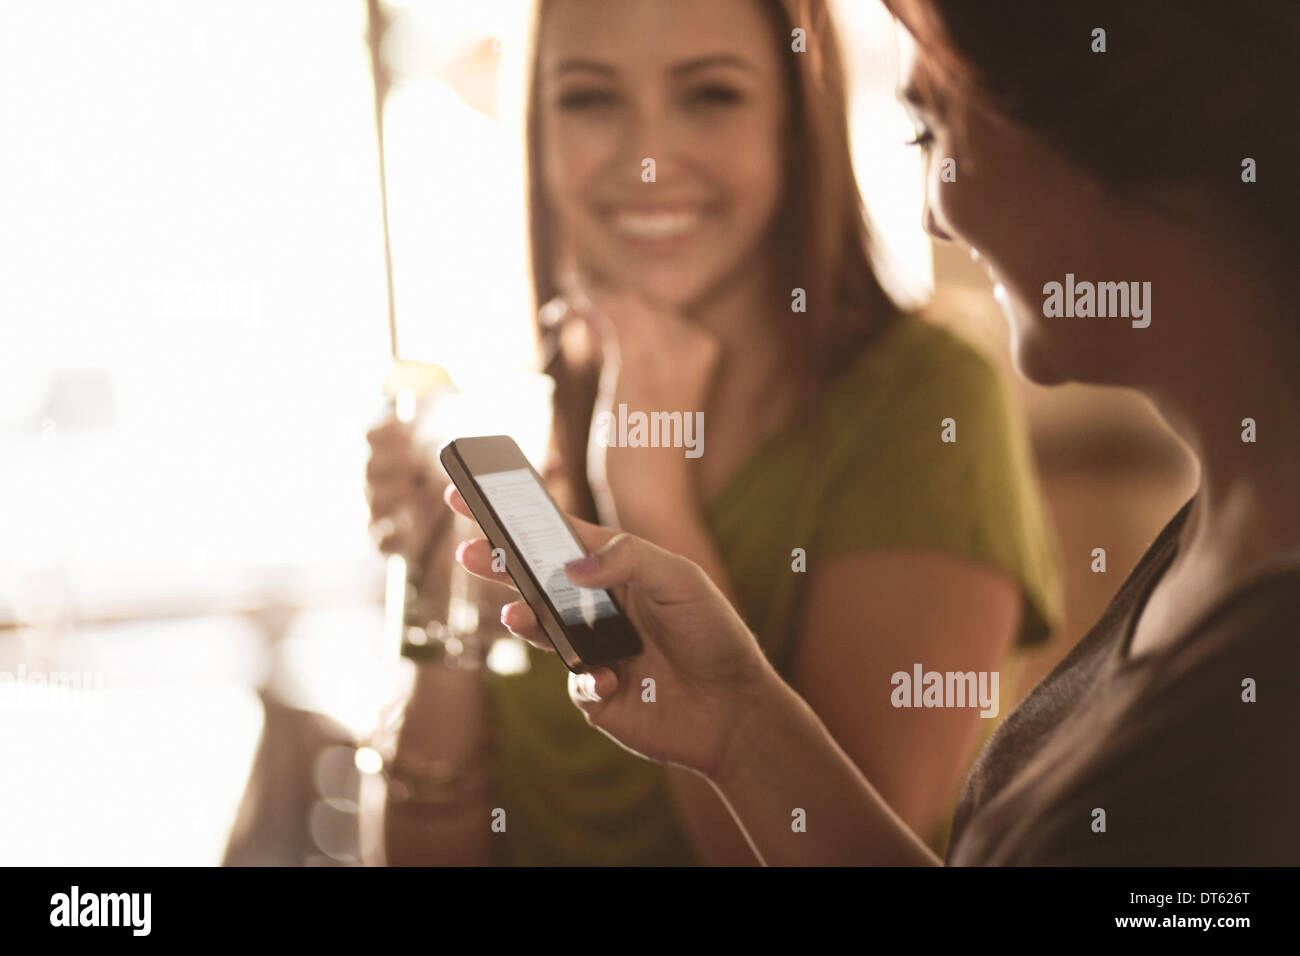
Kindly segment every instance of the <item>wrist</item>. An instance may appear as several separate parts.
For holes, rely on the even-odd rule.
[[[789,685],[768,665],[752,687],[742,695],[742,701],[725,740],[718,762],[704,774],[722,795],[742,789],[753,776],[757,766],[763,763],[774,749],[780,750],[779,740],[788,735],[789,728],[797,719],[802,701]]]
[[[416,665],[401,710],[389,714],[367,745],[381,757],[380,773],[388,785],[389,803],[431,805],[458,803],[482,787],[487,775],[488,729],[484,723],[481,682],[477,673],[451,670],[437,665]]]

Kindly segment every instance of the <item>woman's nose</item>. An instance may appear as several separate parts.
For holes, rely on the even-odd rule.
[[[644,173],[644,159],[653,159],[658,168],[672,163],[672,154],[680,144],[680,131],[674,127],[673,118],[663,106],[657,103],[641,103],[630,117],[628,127],[625,132],[625,142],[636,160],[638,171]]]

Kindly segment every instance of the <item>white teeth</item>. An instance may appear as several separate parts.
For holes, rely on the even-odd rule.
[[[671,238],[688,233],[697,227],[701,218],[698,211],[687,211],[652,213],[640,213],[625,211],[618,212],[614,218],[614,225],[621,232],[635,238],[660,239]]]

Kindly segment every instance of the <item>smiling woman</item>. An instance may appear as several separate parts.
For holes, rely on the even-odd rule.
[[[707,5],[689,17],[666,14],[673,5],[631,4],[624,15],[626,35],[654,39],[639,55],[628,56],[621,40],[610,36],[608,17],[591,17],[582,3],[554,3],[543,19],[533,104],[534,175],[545,183],[545,210],[534,207],[534,249],[540,254],[536,272],[547,273],[544,259],[580,255],[608,281],[631,286],[677,304],[689,303],[708,289],[716,275],[734,272],[754,250],[776,212],[781,180],[779,139],[783,121],[781,62],[771,54],[768,27],[756,10],[742,10],[726,52],[714,52],[720,18],[731,4]],[[640,172],[648,159],[654,161],[654,182],[648,185]]]
[[[729,336],[778,344],[801,372],[768,396],[773,405],[789,407],[809,385],[798,378],[831,372],[897,313],[872,269],[873,246],[849,157],[844,78],[826,5],[744,0],[699,5],[643,2],[624,4],[617,18],[581,0],[553,0],[537,5],[536,50],[528,119],[531,248],[535,301],[546,303],[565,290],[565,278],[580,270],[590,283],[616,286],[677,309],[704,307],[762,317],[754,321],[736,320]],[[556,434],[569,492],[577,510],[595,513],[583,463],[599,368],[581,357],[594,349],[582,325],[564,330],[570,342],[557,368]],[[772,317],[772,302],[787,303],[797,287],[816,305],[796,322]],[[788,38],[796,23],[817,28],[810,51],[794,55]],[[642,181],[641,162],[655,160],[655,183]],[[779,406],[765,428],[770,431],[787,413]]]

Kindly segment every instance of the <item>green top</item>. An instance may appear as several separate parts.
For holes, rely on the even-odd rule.
[[[1026,435],[995,368],[972,347],[939,325],[908,316],[889,329],[829,386],[813,410],[763,442],[704,507],[704,517],[726,569],[741,613],[778,669],[786,674],[807,575],[792,571],[792,549],[804,547],[809,571],[826,558],[861,550],[894,547],[934,549],[973,559],[1010,573],[1020,584],[1026,601],[1019,644],[1039,643],[1060,620],[1062,601],[1057,565],[1059,546],[1043,509]],[[676,819],[663,768],[630,754],[591,726],[567,698],[566,669],[556,655],[529,648],[531,667],[525,674],[487,678],[497,730],[495,804],[506,810],[506,833],[493,835],[500,863],[556,865],[685,865],[697,861]],[[956,422],[956,442],[941,441],[942,420]]]

